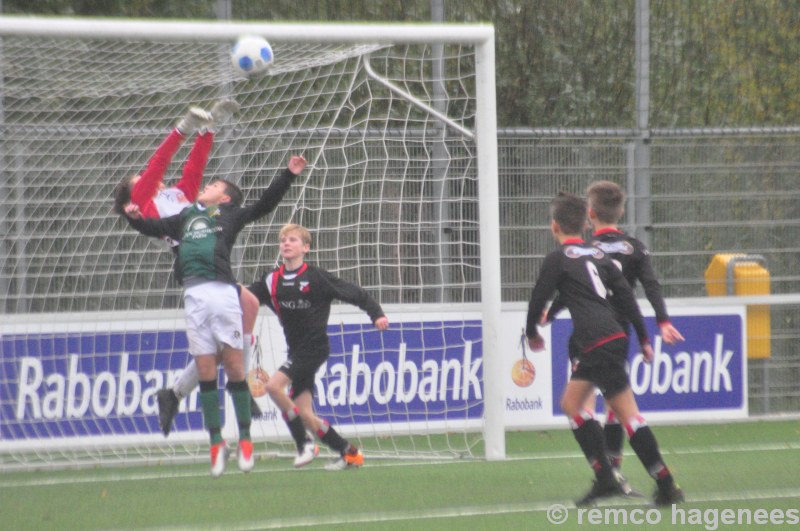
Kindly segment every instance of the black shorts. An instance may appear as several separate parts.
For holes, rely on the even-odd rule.
[[[286,375],[291,382],[291,387],[290,396],[295,397],[307,390],[314,396],[315,384],[315,377],[318,370],[327,359],[329,354],[328,352],[321,352],[319,353],[304,354],[301,356],[294,356],[290,354],[278,370]]]
[[[593,349],[587,353],[582,353],[573,360],[573,371],[570,379],[589,381],[595,385],[606,399],[612,398],[629,387],[629,378],[626,368],[626,364],[628,348],[628,338],[621,338],[609,342]]]

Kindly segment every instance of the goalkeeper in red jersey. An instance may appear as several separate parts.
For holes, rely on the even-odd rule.
[[[223,100],[214,104],[210,112],[196,107],[191,108],[164,140],[153,155],[142,173],[125,177],[116,187],[114,193],[114,212],[123,215],[125,208],[129,203],[138,207],[138,214],[144,219],[160,219],[177,214],[194,202],[197,198],[214,138],[215,128],[227,122],[240,108],[234,100]],[[199,377],[195,361],[192,360],[171,388],[159,390],[157,397],[160,427],[166,437],[169,433],[181,400],[199,386]],[[240,304],[242,308],[245,371],[249,370],[252,347],[254,343],[254,330],[259,308],[258,301],[254,295],[240,286]],[[163,183],[164,176],[174,156],[185,140],[196,133],[195,141],[184,166],[180,180],[169,188]],[[164,237],[165,243],[175,251],[180,242]],[[253,399],[250,405],[256,417],[262,415],[258,406]]]
[[[280,230],[280,249],[283,265],[267,274],[249,287],[262,304],[269,306],[278,317],[283,328],[288,350],[287,360],[269,379],[266,388],[273,401],[281,411],[297,447],[298,454],[294,461],[294,467],[301,467],[311,462],[319,451],[315,444],[305,441],[306,428],[316,434],[321,441],[341,455],[325,468],[329,470],[342,470],[363,465],[364,458],[362,452],[341,436],[327,421],[316,416],[313,409],[313,395],[317,370],[326,362],[330,353],[330,345],[327,328],[332,300],[337,299],[355,305],[366,312],[377,330],[387,330],[389,323],[380,305],[361,287],[338,278],[326,271],[305,262],[305,256],[310,250],[311,236],[307,228],[290,223]],[[286,387],[291,384],[291,394],[287,394]]]

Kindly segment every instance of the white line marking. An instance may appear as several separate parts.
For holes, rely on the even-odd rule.
[[[206,477],[209,473],[196,470],[174,471],[169,472],[156,470],[150,471],[137,471],[129,473],[95,474],[82,474],[48,478],[37,477],[29,479],[0,481],[0,489],[7,488],[48,486],[70,484],[86,484],[119,481],[151,481],[157,479],[170,479]],[[724,446],[673,448],[662,448],[662,453],[667,456],[674,455],[687,455],[742,452],[800,451],[800,443],[785,442],[783,443],[759,443]],[[532,461],[570,459],[584,459],[582,453],[571,451],[553,453],[524,455],[517,457],[510,457],[505,461]],[[269,473],[309,473],[319,470],[318,468],[295,469],[291,467],[283,468],[257,468],[250,474]],[[410,461],[377,460],[370,463],[369,468],[380,467],[397,467],[418,466],[423,463]],[[438,461],[425,461],[424,466],[463,464],[467,462],[483,462],[479,459],[472,461],[456,460]],[[631,451],[627,450],[626,455],[634,456]]]
[[[430,509],[424,510],[361,513],[315,517],[279,518],[249,522],[244,522],[234,525],[226,524],[225,529],[233,531],[250,531],[260,529],[275,529],[363,523],[374,524],[391,522],[429,520],[475,516],[489,516],[518,513],[545,513],[552,504],[564,504],[571,510],[576,510],[571,501],[565,504],[564,500],[555,500],[547,502],[482,506],[470,506]],[[691,508],[692,505],[718,502],[736,502],[775,499],[796,499],[800,497],[800,489],[778,489],[774,490],[717,493],[700,496],[690,496],[682,507]],[[624,506],[647,506],[652,507],[646,499],[633,500],[615,499],[600,505],[617,507]],[[210,530],[220,528],[215,526],[202,528],[194,526],[159,528],[167,531]]]

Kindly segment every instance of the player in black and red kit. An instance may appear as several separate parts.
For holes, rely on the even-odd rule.
[[[609,181],[595,181],[587,189],[588,216],[593,229],[592,244],[610,256],[614,262],[621,270],[623,275],[633,290],[640,281],[644,292],[654,311],[662,339],[671,345],[685,339],[671,323],[662,293],[661,286],[656,277],[651,263],[649,250],[641,241],[621,231],[617,226],[624,213],[625,193],[616,183]],[[621,465],[624,430],[613,411],[609,409],[604,429],[606,440],[613,466],[618,469]],[[627,330],[630,324],[622,320],[623,327]],[[589,408],[594,409],[594,404],[588,404]]]
[[[607,254],[622,272],[632,289],[636,288],[637,282],[641,282],[646,296],[654,310],[662,339],[671,345],[683,340],[683,336],[671,323],[661,289],[651,264],[649,250],[641,241],[620,231],[617,224],[624,214],[625,194],[618,184],[608,181],[594,181],[587,189],[588,216],[594,232],[590,243]],[[622,448],[626,432],[612,409],[608,408],[604,432],[612,464],[619,471],[622,460]],[[557,298],[548,312],[547,321],[551,321],[563,306]],[[585,408],[594,412],[597,403],[593,394],[587,401]],[[625,330],[629,332],[630,324],[623,315],[618,313],[618,319]],[[577,349],[573,343],[570,343],[570,360],[577,356]],[[628,492],[633,492],[622,475],[623,488]]]
[[[549,300],[557,293],[563,305],[570,310],[574,330],[571,340],[577,349],[572,374],[561,400],[561,408],[568,417],[573,433],[596,476],[591,490],[582,498],[576,501],[577,506],[591,504],[600,498],[625,494],[611,464],[602,430],[592,411],[583,408],[597,386],[629,432],[631,445],[648,472],[655,478],[658,486],[655,502],[662,506],[682,500],[683,495],[663,461],[655,437],[640,415],[625,368],[629,337],[616,317],[619,311],[633,324],[646,360],[652,360],[653,350],[647,337],[643,319],[632,291],[618,268],[605,253],[583,240],[581,235],[586,225],[587,208],[584,200],[571,194],[560,193],[551,204],[551,231],[561,246],[546,256],[529,303],[526,327],[526,334],[530,348],[536,352],[544,348],[544,340],[538,332],[537,326]],[[611,292],[616,300],[613,306],[609,300]]]
[[[283,328],[288,349],[287,360],[267,382],[267,392],[281,411],[297,446],[298,454],[294,462],[295,467],[305,466],[315,458],[317,448],[305,441],[306,429],[311,430],[324,443],[340,454],[339,458],[325,467],[330,470],[341,470],[362,465],[364,458],[360,450],[343,438],[328,422],[316,416],[313,410],[313,396],[316,372],[328,358],[331,349],[327,329],[332,300],[336,299],[355,305],[367,313],[377,330],[388,329],[389,322],[379,304],[361,287],[338,278],[326,271],[303,261],[310,249],[311,239],[309,231],[300,225],[290,224],[283,227],[280,233],[280,251],[284,265],[266,274],[249,288],[263,304],[269,306],[277,315]],[[285,391],[288,385],[292,386],[291,396]]]

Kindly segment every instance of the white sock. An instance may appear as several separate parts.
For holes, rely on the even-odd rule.
[[[199,373],[194,359],[192,359],[173,386],[173,390],[178,398],[180,400],[189,395],[199,384]]]

